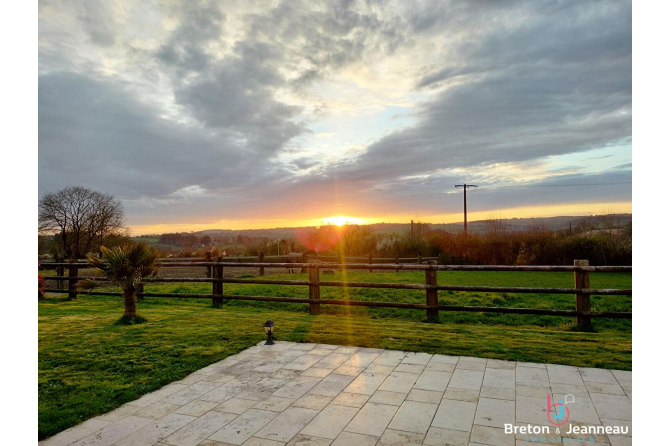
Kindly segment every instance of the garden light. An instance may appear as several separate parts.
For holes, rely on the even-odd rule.
[[[274,331],[275,325],[273,321],[268,319],[263,325],[266,334],[267,334],[268,338],[265,344],[266,345],[273,345],[274,343],[272,339],[272,334]]]

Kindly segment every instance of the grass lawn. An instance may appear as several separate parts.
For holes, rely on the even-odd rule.
[[[632,368],[632,323],[625,320],[595,320],[593,332],[574,332],[574,319],[547,316],[503,315],[471,313],[441,313],[441,324],[427,324],[424,311],[374,308],[322,306],[323,315],[310,317],[306,304],[290,304],[232,301],[219,308],[213,308],[209,299],[190,299],[148,298],[138,303],[138,310],[149,322],[133,326],[113,325],[123,313],[121,297],[81,295],[76,301],[69,301],[63,296],[50,296],[39,305],[39,438],[43,439],[98,414],[104,413],[218,360],[240,351],[264,339],[261,325],[268,317],[277,323],[276,339],[289,341],[338,344],[527,361],[622,369]],[[572,285],[572,273],[465,272],[439,272],[439,284],[534,286],[562,287]],[[574,309],[574,296],[439,292],[440,303]],[[322,288],[322,297],[364,300],[386,300],[425,303],[425,293],[403,290]],[[307,297],[307,287],[225,284],[223,293]],[[349,281],[424,283],[423,273],[384,273],[346,272]],[[632,304],[629,296],[593,296],[594,310],[631,311]],[[631,288],[631,274],[591,274],[591,287]],[[211,292],[210,284],[146,284],[146,291],[185,292]],[[306,273],[274,277],[306,280]],[[344,280],[340,273],[324,276],[322,280]]]

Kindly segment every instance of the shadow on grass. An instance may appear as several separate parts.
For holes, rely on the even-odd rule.
[[[132,318],[128,318],[125,316],[123,316],[114,323],[114,325],[136,325],[144,323],[149,321],[147,319],[139,315],[136,315],[138,316]]]

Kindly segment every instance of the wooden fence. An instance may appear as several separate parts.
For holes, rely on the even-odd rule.
[[[358,262],[394,264],[420,264],[426,261],[435,260],[439,259],[436,257],[423,257],[419,255],[415,257],[373,257],[372,255],[366,256],[349,256],[345,257],[333,256],[325,256],[321,255],[317,256],[307,255],[303,257],[296,257],[298,253],[294,253],[279,255],[270,255],[261,253],[257,256],[228,256],[221,259],[221,263],[285,263],[286,259],[290,257],[292,261],[300,261],[307,262],[311,260],[319,260],[324,262],[339,263],[358,263]],[[160,258],[161,263],[173,262],[190,263],[211,261],[211,258],[203,257],[191,257],[173,258]],[[67,261],[50,258],[48,259],[38,259],[39,263],[46,266]],[[457,259],[456,255],[450,258]],[[80,260],[77,262],[85,262],[85,260]]]
[[[590,295],[632,295],[632,289],[590,289],[590,273],[632,272],[632,266],[589,266],[588,261],[574,260],[574,266],[539,266],[437,265],[435,261],[429,261],[424,264],[346,264],[312,262],[308,263],[245,263],[243,267],[254,268],[276,267],[285,268],[305,268],[308,272],[308,280],[292,280],[223,278],[223,269],[229,267],[240,267],[239,264],[224,262],[162,262],[161,268],[182,267],[211,269],[213,277],[204,278],[158,277],[145,279],[145,283],[207,282],[212,284],[212,294],[172,293],[152,293],[143,291],[143,283],[137,294],[142,297],[211,298],[214,304],[221,304],[225,300],[243,300],[300,303],[309,304],[311,314],[320,314],[320,305],[335,305],[400,308],[425,310],[429,319],[438,317],[439,311],[506,313],[576,317],[579,325],[589,325],[592,318],[632,318],[632,312],[592,312],[590,301]],[[574,272],[575,288],[510,287],[437,285],[437,271],[511,271]],[[451,305],[439,305],[438,300],[438,291],[450,291],[516,293],[575,294],[575,310]],[[377,288],[415,290],[426,291],[426,304],[391,302],[321,299],[320,287]],[[323,269],[414,271],[425,271],[425,283],[410,284],[398,283],[324,281],[320,276]],[[223,283],[308,286],[308,298],[235,295],[223,294]],[[79,269],[89,267],[85,262],[47,263],[43,267],[56,268],[58,275],[44,277],[50,281],[56,281],[57,287],[44,290],[53,293],[66,293],[73,299],[77,297],[77,282],[84,279],[101,280],[101,277],[85,277],[78,274]],[[92,291],[97,295],[121,295],[121,292],[106,292]],[[67,282],[67,289],[62,285]],[[65,268],[69,274],[64,274]]]
[[[390,258],[374,257],[370,255],[366,257],[360,257],[316,256],[305,253],[294,253],[283,255],[266,255],[262,252],[257,256],[234,256],[221,258],[217,262],[226,263],[233,263],[239,266],[248,266],[240,264],[259,263],[272,263],[271,267],[278,267],[278,264],[285,264],[288,259],[290,263],[295,263],[294,268],[300,268],[299,262],[306,263],[314,261],[325,262],[330,261],[336,263],[356,263],[362,261],[366,261],[370,264],[420,264],[426,261],[437,261],[438,257],[423,257],[419,255],[416,257],[400,257]],[[166,258],[160,258],[161,265],[167,266],[178,263],[186,263],[190,266],[196,263],[208,263],[213,261],[211,254],[209,252],[206,257]],[[43,260],[39,260],[40,268],[44,267],[48,268],[55,267],[59,272],[60,277],[64,274],[62,264],[59,268],[55,265],[66,263],[61,259],[47,259]],[[206,274],[207,278],[212,278],[212,266],[206,266]],[[265,276],[265,266],[259,266],[259,276]],[[68,265],[73,262],[86,263],[85,259],[69,261]]]

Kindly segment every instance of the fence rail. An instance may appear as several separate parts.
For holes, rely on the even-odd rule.
[[[544,315],[576,317],[579,325],[589,325],[592,318],[632,318],[632,312],[591,312],[590,295],[632,295],[632,289],[590,288],[590,273],[632,272],[632,266],[589,266],[588,261],[576,260],[573,266],[513,266],[491,265],[438,265],[432,260],[422,264],[324,263],[318,262],[298,263],[248,262],[242,265],[246,268],[258,268],[262,273],[265,267],[286,268],[300,268],[308,271],[308,280],[241,279],[223,277],[223,269],[241,265],[227,262],[161,262],[161,268],[207,268],[208,278],[153,277],[145,279],[143,283],[212,283],[212,294],[176,293],[158,293],[144,292],[142,284],[137,296],[147,297],[211,298],[215,304],[220,304],[225,300],[240,300],[302,303],[310,305],[310,314],[320,314],[320,305],[340,305],[397,308],[425,310],[429,319],[437,317],[440,311],[450,311]],[[517,271],[574,272],[575,288],[514,287],[437,285],[437,271]],[[570,310],[452,305],[439,305],[438,300],[438,291],[459,291],[472,292],[575,294],[575,310]],[[320,287],[376,288],[426,291],[426,304],[328,299],[320,299]],[[321,270],[370,270],[425,271],[425,283],[405,284],[401,283],[353,282],[329,281],[320,280]],[[223,294],[223,283],[307,286],[309,291],[308,298],[234,295]],[[43,263],[43,267],[57,269],[57,276],[45,276],[45,280],[57,281],[57,287],[44,290],[53,293],[68,293],[71,298],[77,298],[77,282],[86,279],[101,281],[106,279],[95,276],[79,276],[78,270],[90,266],[80,262]],[[121,295],[121,292],[107,292],[93,291],[98,295]],[[69,274],[63,273],[66,267]]]
[[[349,256],[345,257],[333,256],[306,256],[321,261],[333,261],[330,263],[354,263],[358,261],[391,264],[395,263],[412,264],[419,264],[425,261],[438,260],[438,257],[397,257],[393,258],[387,257],[357,256]],[[219,261],[222,263],[252,263],[256,262],[279,263],[284,263],[287,258],[297,259],[295,252],[290,254],[276,255],[242,256],[234,256],[224,257]],[[205,257],[185,257],[181,258],[161,258],[160,261],[164,263],[187,263],[206,262],[212,260]],[[61,263],[70,263],[63,260],[50,258],[48,259],[37,259],[41,264],[50,265]],[[81,259],[72,261],[79,263],[86,263],[86,259]]]

